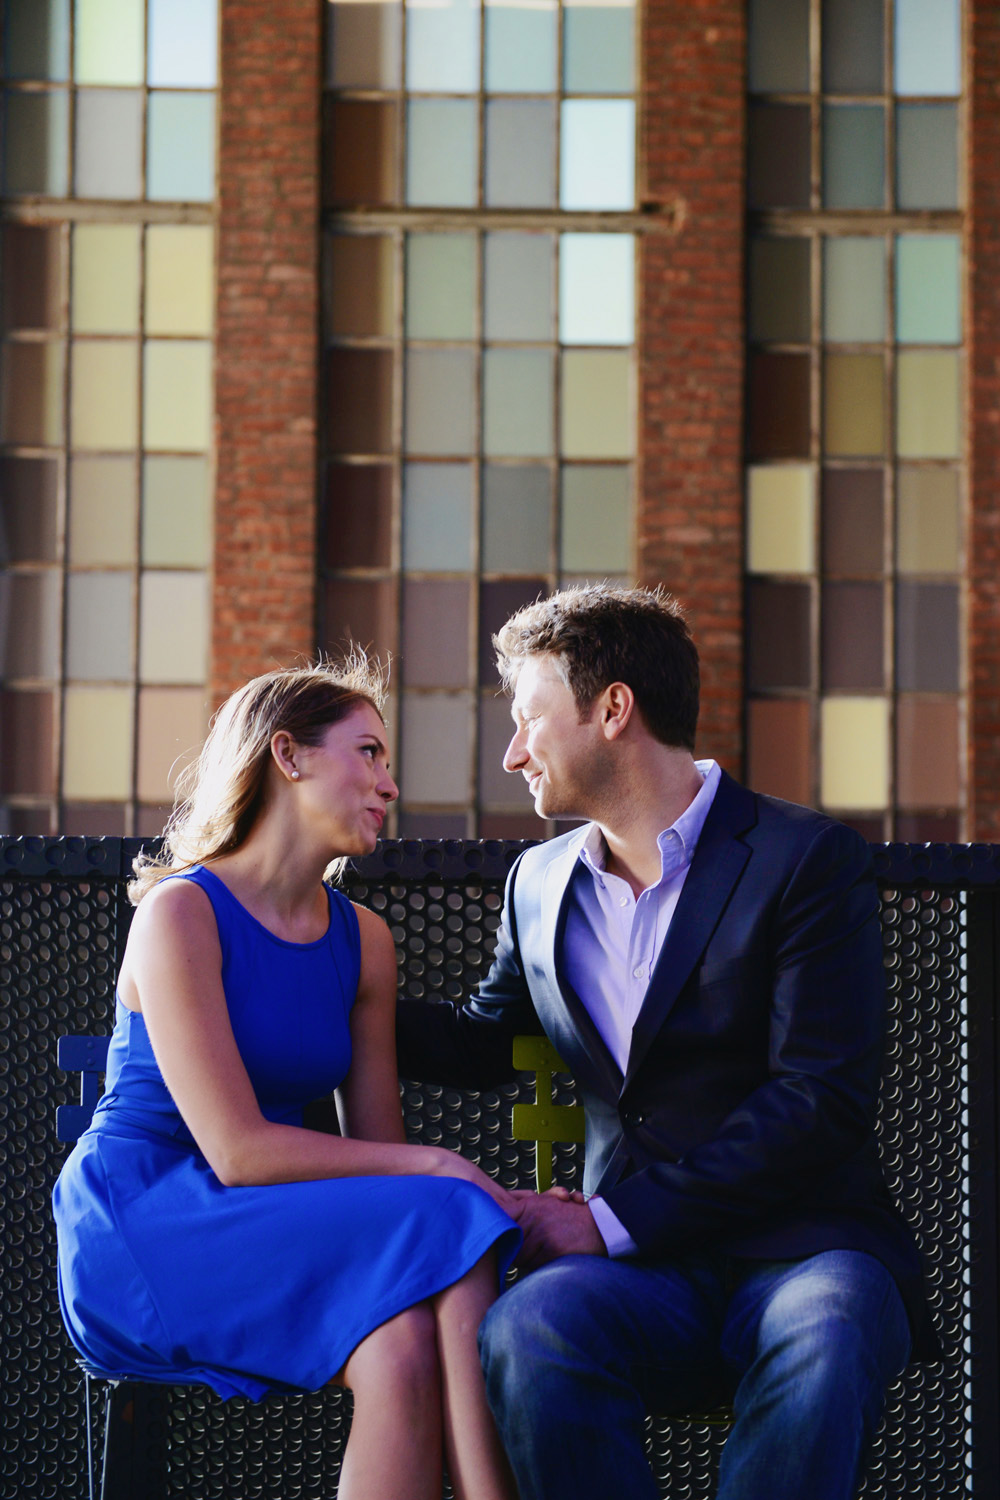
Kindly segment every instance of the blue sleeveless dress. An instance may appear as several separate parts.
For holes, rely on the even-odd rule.
[[[427,1176],[347,1177],[260,1186],[225,1187],[219,1182],[188,1132],[158,1070],[142,1017],[118,1001],[103,1096],[90,1126],[66,1161],[52,1195],[58,1234],[59,1291],[65,1323],[79,1352],[102,1371],[154,1380],[206,1381],[224,1399],[239,1393],[258,1400],[271,1389],[318,1389],[330,1380],[360,1341],[384,1321],[454,1283],[493,1245],[502,1275],[520,1244],[520,1230],[483,1190],[458,1179]],[[198,867],[180,876],[198,883],[212,902],[221,941],[223,984],[236,1041],[266,1118],[300,1126],[305,1103],[327,1094],[345,1078],[351,1059],[349,1020],[361,966],[357,917],[346,897],[329,890],[330,922],[326,936],[309,945],[285,942],[259,924],[211,871]]]

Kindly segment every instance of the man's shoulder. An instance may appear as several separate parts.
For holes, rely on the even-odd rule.
[[[783,847],[791,853],[804,851],[817,842],[825,848],[852,851],[857,857],[868,858],[868,845],[860,833],[824,812],[745,787],[724,773],[714,811],[724,819],[735,817],[736,825],[732,829],[753,846]]]

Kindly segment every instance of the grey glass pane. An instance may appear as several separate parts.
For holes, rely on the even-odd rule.
[[[0,573],[0,676],[7,680],[22,678],[56,679],[59,673],[61,574],[56,568],[42,572],[23,574]]]
[[[433,5],[408,5],[406,13],[406,86],[411,91],[460,94],[477,92],[479,80],[479,5],[473,0],[436,0]]]
[[[487,92],[520,93],[550,93],[556,89],[558,7],[543,8],[527,4],[508,3],[504,0],[487,1],[485,12],[485,88]]]
[[[406,236],[405,322],[407,338],[415,339],[469,339],[475,336],[476,269],[477,247],[475,234],[435,234],[413,233]]]
[[[823,240],[823,336],[830,342],[877,342],[885,337],[886,261],[884,241],[873,237],[850,236]]]
[[[632,93],[634,85],[634,9],[629,5],[602,6],[569,4],[564,6],[563,67],[565,92],[583,94]]]
[[[824,91],[832,93],[857,94],[881,93],[883,85],[884,32],[883,23],[883,0],[825,0],[822,9],[822,70]]]
[[[139,199],[142,195],[142,94],[137,90],[86,89],[77,91],[74,172],[76,194],[82,198]]]
[[[406,579],[402,587],[402,617],[399,665],[401,677],[407,687],[465,687],[470,681],[471,584],[469,579]]]
[[[478,777],[480,801],[490,809],[531,812],[533,802],[523,775],[507,773],[503,767],[503,758],[512,737],[514,728],[510,713],[510,705],[505,696],[481,698],[479,706],[479,754]],[[538,820],[533,836],[540,837],[545,825]]]
[[[475,421],[475,357],[470,350],[410,350],[406,356],[404,404],[404,449],[408,452],[432,455],[457,456],[472,454],[476,446]]]
[[[896,338],[900,342],[955,344],[961,341],[960,243],[956,235],[901,235],[896,238]]]
[[[749,296],[748,315],[750,339],[754,342],[809,342],[811,326],[810,242],[802,237],[754,237],[749,244]]]
[[[492,348],[485,350],[483,364],[483,450],[489,456],[543,457],[552,453],[554,437],[554,357],[550,350]]]
[[[6,77],[16,79],[66,81],[69,71],[69,0],[7,0],[5,11],[4,51],[5,55],[3,71]]]
[[[353,88],[398,89],[400,78],[402,26],[402,4],[376,0],[342,0],[327,7],[327,81],[331,88]]]
[[[486,204],[495,207],[552,207],[555,202],[555,103],[546,101],[491,100],[486,103],[485,175],[484,192]]]
[[[482,548],[482,567],[485,572],[548,572],[551,528],[551,478],[549,470],[537,465],[500,466],[487,464],[483,469]]]
[[[478,152],[477,107],[474,101],[446,99],[442,100],[411,100],[407,108],[406,200],[408,204],[457,207],[475,206],[477,198]]]
[[[567,210],[631,209],[635,203],[635,105],[633,101],[616,100],[570,99],[561,105],[559,206]]]
[[[894,74],[895,92],[900,95],[931,96],[957,96],[961,91],[960,0],[894,0]]]
[[[567,465],[562,468],[560,519],[560,568],[562,572],[580,572],[602,577],[628,571],[631,549],[631,495],[630,472],[627,467],[614,465]]]
[[[484,333],[487,340],[547,340],[553,337],[553,239],[552,235],[514,232],[488,232],[484,238]]]
[[[823,203],[826,208],[879,208],[884,206],[885,190],[885,169],[884,112],[881,106],[857,105],[831,105],[823,109]]]
[[[469,801],[474,703],[470,693],[415,693],[403,692],[401,707],[400,762],[405,769],[402,773],[402,791],[408,805],[421,803],[464,806]]]
[[[749,90],[754,93],[805,93],[809,91],[809,0],[750,0],[748,11],[748,64]]]
[[[148,0],[148,84],[154,87],[213,88],[217,82],[217,37],[218,25],[217,0]]]
[[[154,92],[149,97],[149,134],[147,158],[147,195],[148,199],[188,202],[209,202],[215,197],[215,97],[210,94],[178,94]]]
[[[124,572],[71,573],[67,580],[67,614],[66,673],[68,680],[130,680],[130,664],[132,589],[132,574]]]
[[[957,107],[953,105],[914,105],[898,105],[896,116],[897,150],[896,177],[897,206],[901,209],[945,209],[958,207]]]
[[[406,571],[467,571],[472,565],[473,472],[468,464],[409,463],[404,466],[402,510],[402,566]]]
[[[897,582],[896,603],[896,686],[899,691],[925,691],[956,692],[959,686],[959,595],[957,586],[949,583],[930,583],[901,579]]]
[[[36,194],[61,197],[66,195],[68,188],[68,96],[67,92],[9,93],[4,94],[3,159],[3,190],[5,195]]]

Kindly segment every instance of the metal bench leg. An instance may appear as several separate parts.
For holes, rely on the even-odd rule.
[[[158,1500],[166,1495],[167,1463],[167,1443],[166,1428],[169,1391],[167,1387],[140,1382],[121,1381],[108,1389],[105,1410],[105,1434],[101,1500]]]

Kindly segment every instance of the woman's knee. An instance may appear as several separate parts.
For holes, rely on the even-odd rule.
[[[388,1386],[414,1390],[437,1390],[441,1379],[435,1315],[429,1303],[421,1303],[408,1308],[373,1331],[354,1351],[345,1368],[347,1383],[355,1388],[371,1377],[383,1391]]]

